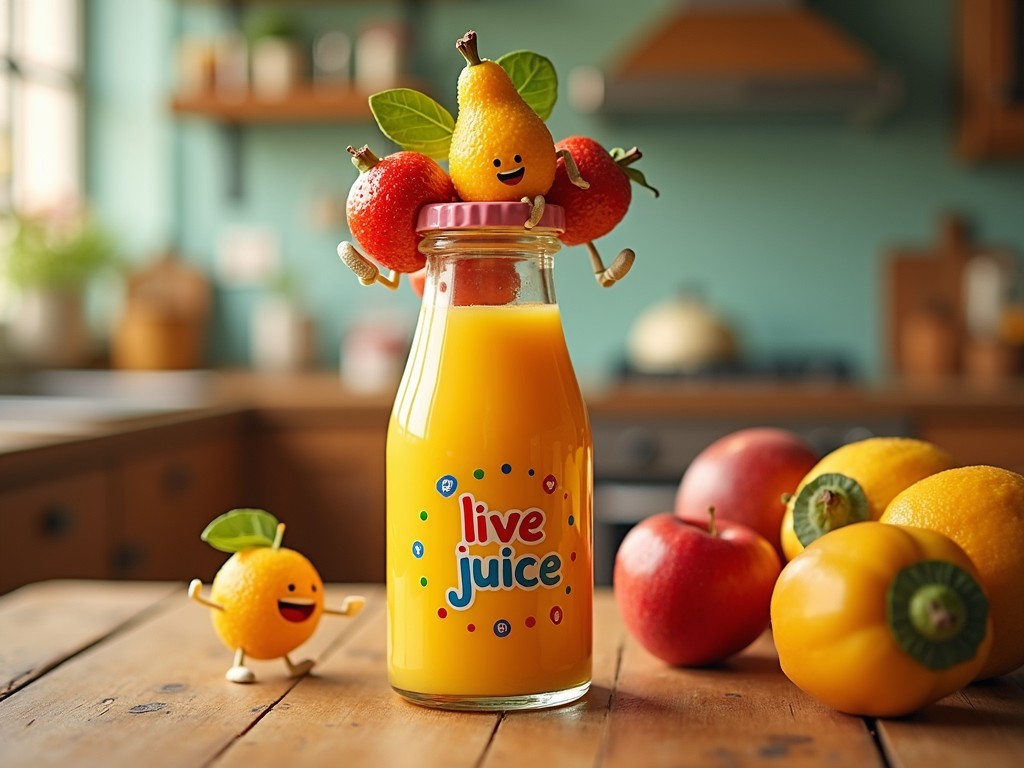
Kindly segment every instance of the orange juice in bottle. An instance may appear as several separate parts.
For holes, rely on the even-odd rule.
[[[424,207],[419,220],[428,261],[427,282],[418,327],[390,420],[387,443],[387,562],[389,679],[395,691],[418,704],[455,709],[508,709],[550,706],[579,699],[590,685],[592,638],[592,442],[588,418],[566,346],[552,284],[552,263],[564,217],[558,206],[550,206],[534,230],[522,228],[529,207],[519,203],[454,203]]]

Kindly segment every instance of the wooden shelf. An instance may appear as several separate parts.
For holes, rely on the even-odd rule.
[[[322,86],[307,85],[278,98],[265,97],[250,93],[240,94],[236,96],[213,92],[190,95],[177,95],[172,98],[171,109],[178,115],[192,115],[230,123],[290,123],[367,121],[373,119],[367,102],[370,94],[352,87]]]

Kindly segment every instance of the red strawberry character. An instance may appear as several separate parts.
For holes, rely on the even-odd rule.
[[[415,228],[418,212],[424,204],[450,202],[455,199],[455,190],[450,178],[437,162],[424,154],[403,150],[379,160],[365,144],[359,151],[348,146],[354,165],[361,171],[349,192],[346,209],[348,225],[353,236],[372,259],[393,272],[387,277],[382,276],[376,265],[368,261],[351,243],[343,242],[338,246],[339,256],[357,275],[365,286],[379,281],[391,289],[397,288],[399,280],[397,273],[415,272],[424,266],[425,258],[417,249],[420,237]]]
[[[521,285],[521,279],[513,264],[503,259],[477,258],[461,260],[458,265],[452,302],[455,306],[474,305],[503,305],[513,302],[517,296]],[[409,275],[409,282],[414,294],[421,298],[424,294],[426,275],[426,267]],[[447,291],[447,286],[443,285],[441,291]]]
[[[629,249],[622,250],[609,268],[605,269],[593,241],[611,231],[625,216],[631,201],[631,182],[635,181],[658,195],[658,191],[649,185],[640,171],[630,166],[643,156],[637,148],[626,151],[617,148],[609,152],[593,139],[583,136],[572,136],[557,142],[555,146],[560,153],[565,149],[575,161],[580,175],[589,182],[589,189],[582,189],[571,181],[561,153],[557,164],[555,179],[546,197],[547,202],[563,206],[565,210],[566,228],[560,239],[566,246],[585,244],[588,248],[598,281],[603,285],[610,285],[625,276],[632,264],[634,253]]]
[[[426,275],[426,266],[408,275],[410,286],[417,297],[422,298],[424,294]]]

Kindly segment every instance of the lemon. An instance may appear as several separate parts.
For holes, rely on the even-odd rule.
[[[212,586],[211,601],[223,609],[211,611],[213,626],[220,639],[230,649],[239,650],[256,659],[272,659],[284,656],[307,640],[316,629],[324,608],[324,590],[321,577],[307,558],[298,552],[285,548],[253,547],[236,552],[224,564],[215,576]]]
[[[788,501],[781,528],[781,543],[787,559],[792,559],[811,541],[830,530],[858,521],[878,519],[892,499],[900,492],[922,478],[956,466],[952,457],[943,449],[928,441],[903,437],[873,437],[843,445],[822,458],[801,481],[792,497]]]
[[[988,659],[977,678],[984,679],[1009,672],[1024,664],[1024,476],[1008,470],[991,466],[969,466],[940,472],[913,484],[895,497],[881,516],[881,522],[926,528],[942,533],[960,545],[975,565],[982,585],[989,597],[994,637]]]

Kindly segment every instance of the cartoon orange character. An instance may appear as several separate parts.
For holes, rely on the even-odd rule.
[[[256,675],[245,664],[246,655],[260,660],[284,658],[290,677],[298,677],[310,672],[315,662],[309,659],[293,663],[288,654],[311,637],[323,614],[354,616],[364,607],[365,599],[359,596],[345,597],[339,610],[325,609],[323,581],[308,559],[296,551],[281,547],[285,526],[264,510],[238,509],[221,515],[203,530],[202,539],[219,550],[233,553],[216,574],[212,584],[210,599],[201,598],[202,581],[193,579],[188,588],[189,597],[212,609],[211,617],[215,631],[226,647],[234,651],[234,661],[225,676],[230,682],[253,683]]]

